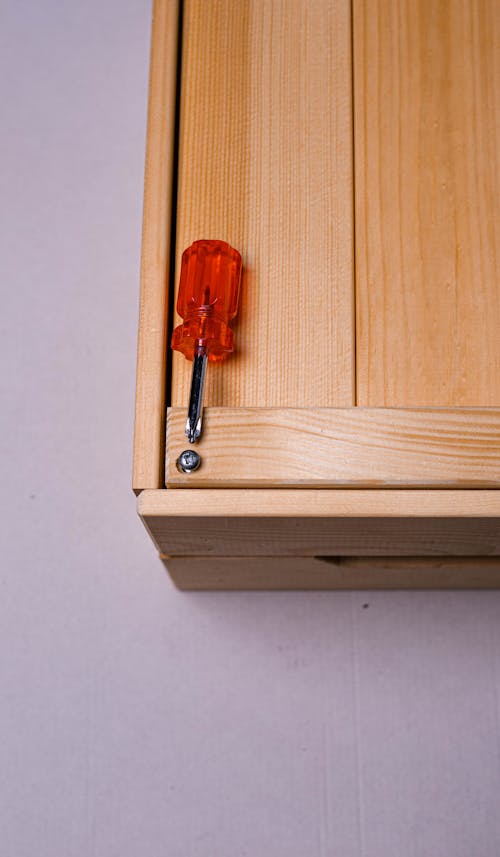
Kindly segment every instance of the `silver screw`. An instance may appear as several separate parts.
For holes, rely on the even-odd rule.
[[[195,471],[200,467],[201,461],[201,457],[195,450],[187,449],[180,454],[177,460],[176,465],[178,470],[185,473],[191,473]]]

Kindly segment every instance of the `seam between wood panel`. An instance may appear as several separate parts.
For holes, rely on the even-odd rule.
[[[356,259],[356,178],[355,159],[356,155],[355,146],[355,71],[354,52],[355,48],[354,39],[354,0],[349,0],[350,6],[351,80],[351,136],[352,158],[352,226],[352,304],[353,354],[353,405],[358,406],[358,382],[357,359],[357,282]]]
[[[170,351],[170,346],[175,308],[175,282],[176,260],[177,223],[179,160],[180,113],[181,107],[182,64],[184,0],[179,0],[177,49],[176,87],[174,129],[173,154],[171,206],[170,251],[168,279],[168,319],[166,335],[166,342],[167,356]],[[171,403],[172,379],[172,359],[167,361],[167,368],[165,380],[165,394],[164,433],[166,430],[166,412]],[[165,473],[163,473],[163,484],[165,481]]]

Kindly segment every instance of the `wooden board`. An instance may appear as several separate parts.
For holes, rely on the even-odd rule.
[[[378,557],[170,557],[163,556],[162,560],[174,583],[181,590],[280,590],[287,589],[310,590],[433,589],[463,588],[470,589],[500,588],[500,558],[480,557]]]
[[[166,476],[168,486],[189,488],[202,487],[335,487],[347,486],[370,487],[500,487],[500,409],[380,409],[376,408],[316,409],[228,409],[206,408],[204,415],[204,429],[201,440],[195,447],[202,459],[202,467],[190,474],[180,473],[175,464],[179,453],[189,445],[184,434],[186,414],[184,409],[168,409]]]
[[[153,11],[144,203],[139,330],[138,345],[133,475],[133,488],[137,493],[143,489],[160,487],[164,481],[164,457],[165,381],[167,340],[168,278],[170,251],[170,230],[172,202],[176,77],[178,30],[178,0],[155,0]]]
[[[325,489],[321,490],[259,489],[200,489],[196,491],[162,490],[142,492],[138,500],[138,511],[161,554],[179,556],[345,556],[500,555],[500,492],[489,490],[379,490]]]
[[[205,403],[214,406],[342,406],[354,404],[353,198],[352,133],[351,12],[349,0],[186,0],[184,7],[177,238],[177,258],[194,239],[211,238],[225,239],[242,253],[244,266],[240,312],[236,330],[237,353],[223,365],[208,373]],[[187,405],[191,365],[177,352],[172,363],[172,405]]]
[[[500,235],[500,4],[495,0],[354,0],[355,170],[357,337],[357,370],[358,404],[374,406],[483,406],[500,404],[500,271],[498,261]]]

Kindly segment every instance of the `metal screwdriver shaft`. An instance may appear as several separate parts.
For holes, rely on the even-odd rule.
[[[174,329],[172,337],[172,348],[181,352],[193,365],[188,414],[186,425],[186,436],[191,444],[199,439],[202,429],[202,415],[203,391],[207,362],[222,362],[234,349],[234,336],[230,324],[237,314],[241,271],[241,255],[226,242],[211,240],[201,240],[195,242],[183,252],[176,310],[184,322]]]
[[[202,345],[198,345],[197,349],[194,353],[188,414],[185,431],[187,437],[190,443],[194,443],[201,436],[202,422],[202,414],[203,392],[208,356],[206,348]]]

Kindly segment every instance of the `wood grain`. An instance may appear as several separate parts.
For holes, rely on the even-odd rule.
[[[185,409],[169,409],[167,424],[166,477],[168,487],[307,487],[500,487],[500,409],[385,409],[360,407],[341,409],[206,408],[204,414],[204,432],[196,448],[203,460],[200,469],[190,474],[179,472],[175,466],[178,456],[185,447]]]
[[[166,344],[168,297],[168,276],[170,252],[170,234],[176,79],[178,28],[178,0],[155,0],[153,10],[144,200],[139,330],[138,344],[133,475],[133,487],[136,493],[146,488],[160,487],[164,480],[164,444]]]
[[[236,331],[236,352],[222,367],[209,368],[205,403],[214,406],[321,406],[354,404],[353,236],[352,101],[350,6],[349,0],[186,0],[184,8],[177,256],[195,239],[220,237],[242,252],[244,267],[241,306]],[[172,373],[172,405],[186,405],[191,365],[175,352]]]
[[[482,557],[260,557],[162,557],[161,558],[175,585],[183,590],[339,590],[408,589],[484,589],[500,587],[500,558]]]
[[[147,490],[138,497],[138,513],[144,516],[193,517],[205,517],[208,510],[215,517],[271,518],[285,516],[304,518],[425,518],[430,516],[437,518],[476,518],[490,519],[500,517],[500,492],[493,490],[478,490],[470,491],[447,489],[384,490],[378,489],[312,490],[288,489],[199,489],[194,494],[186,491],[160,490]]]
[[[323,489],[316,490],[264,489],[200,489],[193,491],[163,490],[145,491],[138,497],[138,511],[160,553],[175,556],[350,556],[500,555],[500,492],[492,490],[381,490]]]
[[[374,406],[487,406],[500,404],[500,273],[497,254],[500,244],[500,5],[497,0],[354,0],[355,211],[356,221],[357,364],[358,404]]]

